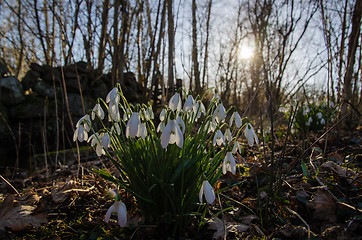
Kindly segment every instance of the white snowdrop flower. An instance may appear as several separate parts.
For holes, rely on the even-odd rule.
[[[240,128],[242,125],[242,120],[240,116],[236,110],[232,115],[230,119],[230,123],[229,124],[231,128],[233,123],[234,121],[235,123],[237,128]]]
[[[318,119],[321,119],[323,116],[324,115],[320,112],[318,112],[317,115]]]
[[[193,106],[193,112],[196,116],[196,120],[201,117],[201,114],[205,114],[206,112],[205,106],[204,105],[201,101],[197,101]]]
[[[165,123],[162,121],[161,121],[158,126],[156,131],[159,132],[163,132],[163,131],[165,127]]]
[[[87,141],[88,137],[88,132],[84,129],[83,125],[79,125],[78,129],[77,127],[76,129],[73,136],[73,140],[74,142],[78,139],[79,142]]]
[[[138,132],[137,136],[143,138],[141,139],[145,139],[147,136],[147,130],[146,125],[145,123],[141,123],[139,128],[139,132]]]
[[[221,131],[222,130],[217,130],[217,131],[213,139],[213,143],[214,147],[216,145],[221,146],[219,145],[225,144],[225,140],[224,136]]]
[[[169,120],[163,131],[161,135],[161,144],[163,148],[165,148],[170,144],[176,143],[178,147],[182,148],[183,144],[183,135],[177,122],[175,121],[177,120]]]
[[[112,206],[107,210],[105,218],[105,222],[108,223],[113,212],[116,212],[119,226],[123,227],[126,225],[127,221],[127,210],[125,205],[121,200],[117,201],[117,199]]]
[[[224,136],[226,141],[230,142],[232,138],[232,135],[230,129],[227,129],[225,132]]]
[[[94,120],[96,115],[102,120],[104,119],[104,113],[103,109],[102,109],[100,104],[98,104],[100,103],[96,104],[92,111],[91,116],[92,120]]]
[[[226,174],[227,170],[228,171],[235,175],[236,171],[236,163],[235,159],[232,154],[231,152],[227,152],[227,153],[224,159],[223,164],[223,174]]]
[[[176,121],[180,128],[182,133],[185,133],[185,124],[183,120],[179,115],[176,119]]]
[[[83,125],[83,127],[88,133],[90,129],[91,122],[89,114],[87,114],[85,115],[79,119],[76,125],[76,129],[77,128],[81,125]]]
[[[182,104],[181,97],[179,93],[175,93],[171,98],[169,101],[169,108],[173,110],[174,112],[175,110],[179,111],[181,110]]]
[[[258,143],[259,145],[259,141],[257,136],[251,124],[249,123],[248,123],[245,128],[244,134],[248,141],[249,146],[253,146],[254,144],[254,138],[257,145]]]
[[[193,108],[193,104],[194,106],[195,101],[192,95],[188,95],[187,99],[184,105],[183,110],[185,112],[190,112]]]
[[[118,96],[118,91],[117,87],[115,87],[107,94],[106,98],[106,102],[108,103],[113,102],[118,104],[120,99],[119,94]]]
[[[112,101],[112,102],[109,103],[109,109],[108,107],[109,116],[109,121],[113,121],[118,122],[120,121],[120,114],[119,110],[118,103]]]
[[[215,199],[215,195],[214,191],[212,187],[208,181],[203,181],[202,185],[199,192],[199,200],[202,205],[203,201],[203,194],[205,197],[206,201],[208,204],[212,204],[213,203]]]
[[[159,117],[160,121],[164,121],[165,119],[166,113],[167,113],[165,109],[162,109],[161,113],[160,111],[160,116]]]
[[[223,105],[220,102],[220,105],[219,103],[214,111],[212,118],[213,122],[216,121],[218,123],[219,123],[225,119],[226,115],[225,109]]]
[[[239,150],[240,155],[241,153],[241,147],[238,141],[236,140],[233,147],[232,152],[234,154],[236,154]]]
[[[325,125],[325,119],[323,117],[320,121],[321,125]]]
[[[131,116],[131,117],[127,123],[126,128],[126,137],[129,138],[127,137],[135,138],[137,135],[139,131],[140,125],[141,124],[140,119],[139,113],[135,112],[133,112]]]
[[[110,137],[108,133],[104,133],[104,134],[101,139],[101,144],[104,149],[106,149],[110,147],[111,141]]]

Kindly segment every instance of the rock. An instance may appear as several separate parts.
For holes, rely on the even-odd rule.
[[[27,95],[25,96],[25,100],[23,103],[13,107],[9,108],[9,115],[10,119],[15,120],[13,119],[20,120],[26,120],[30,119],[43,118],[44,116],[44,108],[46,101],[46,99],[32,95]],[[48,109],[53,109],[50,107],[48,107]],[[49,113],[49,110],[46,112]]]
[[[68,93],[68,98],[70,111],[73,117],[80,117],[84,115],[83,111],[81,98],[79,94],[75,93]],[[90,97],[86,95],[83,95],[83,98],[85,110],[86,112],[92,108],[93,108],[95,104],[95,100]]]
[[[83,74],[88,74],[89,72],[88,66],[86,62],[82,61],[80,61],[74,64],[68,65],[63,68],[65,74],[68,73],[72,72],[73,73],[76,75],[78,72],[78,75]]]
[[[25,91],[33,87],[34,83],[40,78],[40,73],[34,70],[29,70],[25,75],[21,81],[22,86],[23,86],[24,91]]]
[[[30,69],[39,73],[43,73],[44,71],[43,67],[38,64],[33,62],[33,63],[30,64]]]
[[[90,89],[90,93],[91,95],[94,99],[101,98],[105,99],[108,93],[109,92],[106,84],[100,79],[99,79],[95,81],[94,80],[93,84]]]
[[[0,79],[4,77],[9,76],[10,74],[9,70],[6,64],[1,61],[0,62]]]
[[[37,93],[41,96],[50,98],[54,98],[54,91],[53,87],[49,85],[49,84],[44,81],[40,80],[36,81],[33,87],[33,91]]]
[[[9,129],[8,118],[8,112],[6,108],[3,104],[0,103],[0,138],[2,141],[6,139],[11,139],[11,133]]]
[[[78,80],[78,78],[67,78],[66,80],[67,90],[68,92],[79,93],[79,83],[80,81],[81,88],[83,93],[87,91],[89,87],[88,83],[88,79],[87,77],[83,75],[84,76],[80,76]]]
[[[0,79],[0,98],[2,103],[6,106],[13,106],[18,104],[24,101],[24,93],[23,88],[20,82],[16,77],[12,76]]]
[[[44,71],[43,72],[41,76],[42,80],[48,82],[53,83],[53,79],[57,85],[58,84],[61,82],[62,78],[61,72],[56,68],[50,67],[52,66],[45,66],[47,65],[43,66]]]

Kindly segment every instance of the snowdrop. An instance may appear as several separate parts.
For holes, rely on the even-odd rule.
[[[230,129],[227,129],[225,132],[224,136],[226,141],[230,142],[232,139],[232,135]]]
[[[165,119],[166,114],[166,110],[164,109],[162,109],[161,113],[160,111],[160,116],[159,117],[160,121],[164,121]]]
[[[104,112],[99,103],[97,103],[93,109],[91,115],[91,119],[94,120],[96,115],[102,120],[104,119]]]
[[[216,145],[221,146],[219,145],[225,144],[225,140],[224,136],[221,131],[222,130],[217,130],[217,131],[213,139],[213,143],[214,147]]]
[[[88,132],[84,129],[83,125],[79,125],[76,129],[73,136],[73,140],[74,142],[78,139],[79,142],[87,141],[88,137]]]
[[[234,154],[238,153],[237,152],[238,150],[241,155],[241,147],[238,141],[236,140],[233,147],[232,152]]]
[[[185,132],[185,124],[183,120],[179,115],[176,120],[176,121],[180,128],[182,133],[184,134]]]
[[[184,112],[190,112],[193,108],[193,104],[194,106],[195,101],[192,95],[188,95],[188,96],[183,108]]]
[[[254,138],[257,145],[258,143],[259,145],[259,141],[257,136],[251,124],[249,123],[248,123],[245,128],[244,134],[248,141],[249,146],[253,146],[254,144]]]
[[[120,200],[116,200],[111,207],[107,210],[105,218],[105,222],[108,223],[113,212],[116,212],[119,226],[123,227],[126,225],[127,221],[127,210],[125,204]]]
[[[320,121],[321,125],[325,125],[325,119],[323,117]]]
[[[102,138],[104,134],[104,133],[99,134],[97,133],[93,134],[92,134],[90,138],[89,137],[88,142],[91,142],[91,145],[92,147],[96,146],[96,152],[97,156],[100,156],[105,155],[105,152],[101,144],[100,139],[102,139]]]
[[[212,187],[208,181],[203,181],[202,185],[200,189],[199,196],[199,200],[202,205],[203,201],[203,195],[204,195],[207,202],[207,203],[211,204],[213,203],[215,199],[215,195],[214,191]]]
[[[119,94],[118,96],[118,91],[117,87],[115,87],[107,94],[106,98],[106,102],[109,103],[111,102],[116,103],[118,104],[120,99]]]
[[[230,123],[229,124],[231,128],[233,123],[234,121],[235,123],[237,128],[240,128],[242,125],[242,120],[240,116],[236,110],[232,115],[230,119]]]
[[[101,146],[105,149],[109,148],[109,147],[111,143],[110,137],[108,133],[104,133],[101,139]]]
[[[232,154],[232,152],[227,152],[227,153],[224,159],[223,164],[223,174],[227,174],[225,173],[228,171],[235,175],[236,171],[236,163],[235,159]]]
[[[131,117],[127,123],[126,128],[126,135],[127,139],[128,137],[135,138],[138,134],[141,122],[140,123],[140,118],[139,113],[135,112],[133,112],[131,116]]]
[[[181,109],[182,104],[181,100],[181,97],[179,93],[175,93],[171,98],[169,101],[169,108],[173,110],[174,112],[175,110],[180,111]]]
[[[175,121],[177,120],[169,120],[163,131],[161,135],[161,144],[164,149],[170,144],[176,143],[178,147],[182,148],[183,144],[183,135],[177,122]]]
[[[197,120],[197,119],[201,117],[201,114],[205,114],[206,112],[205,106],[204,105],[201,101],[197,101],[193,106],[193,112],[196,116],[196,122]]]
[[[308,121],[306,122],[306,126],[310,126],[313,120],[312,117],[309,117]]]
[[[156,131],[159,132],[163,132],[163,131],[165,127],[165,123],[162,121],[161,121],[158,126]]]
[[[109,106],[108,110],[109,114],[109,120],[110,122],[113,121],[119,122],[120,120],[120,114],[119,110],[118,103],[112,101],[112,102],[109,103]]]
[[[321,112],[319,112],[316,114],[319,120],[320,119],[324,116],[323,115]]]
[[[145,139],[147,136],[147,130],[146,125],[145,123],[141,123],[139,129],[139,133],[138,131],[137,137],[142,137],[140,138]]]
[[[213,114],[212,119],[212,120],[217,122],[218,123],[219,123],[225,119],[226,115],[225,109],[223,105],[221,104],[222,103],[218,104]]]

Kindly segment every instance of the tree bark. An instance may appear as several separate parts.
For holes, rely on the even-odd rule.
[[[175,90],[174,87],[174,80],[173,69],[174,63],[173,65],[174,55],[174,22],[172,10],[173,6],[173,1],[171,0],[167,0],[168,23],[168,44],[169,42],[168,51],[168,85],[171,91],[171,94],[173,94]]]

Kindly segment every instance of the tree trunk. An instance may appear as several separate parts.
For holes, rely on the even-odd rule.
[[[109,0],[105,0],[103,3],[102,10],[101,25],[102,25],[101,29],[99,45],[98,52],[98,66],[96,75],[99,76],[102,74],[104,66],[106,40],[107,34],[108,15],[109,11]]]
[[[197,7],[196,2],[196,0],[192,0],[192,47],[192,57],[193,67],[193,71],[195,86],[195,92],[197,96],[201,91],[200,87],[200,77],[198,60],[198,56],[197,37],[197,30],[196,11]],[[191,88],[192,87],[190,83],[190,90]]]
[[[347,67],[344,79],[343,88],[343,99],[344,103],[342,107],[342,115],[349,113],[347,103],[354,105],[356,103],[350,102],[353,98],[352,93],[352,85],[354,68],[356,57],[356,52],[359,40],[360,34],[360,30],[362,10],[362,0],[356,0],[353,12],[352,19],[352,27],[351,32],[349,38],[348,46]],[[352,118],[350,117],[345,120],[345,126],[349,128],[352,127],[351,122]]]
[[[168,40],[169,44],[168,49],[168,85],[171,91],[171,94],[173,94],[175,90],[174,87],[173,64],[174,56],[174,22],[172,10],[173,6],[173,1],[171,0],[167,0],[168,23]]]

